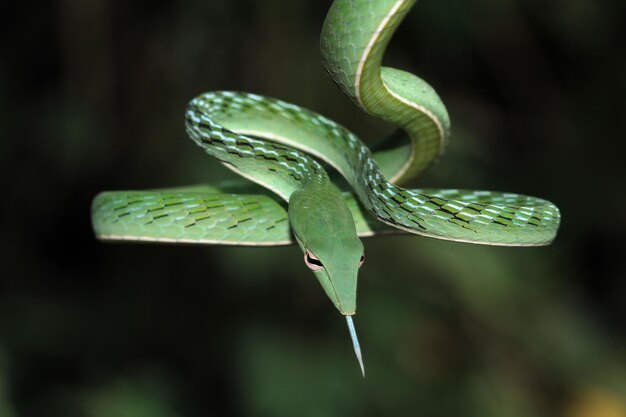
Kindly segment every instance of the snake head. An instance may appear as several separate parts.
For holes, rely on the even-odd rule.
[[[356,310],[356,298],[358,271],[364,260],[364,249],[362,243],[357,236],[353,218],[339,191],[333,187],[330,191],[326,188],[322,194],[311,190],[294,192],[289,201],[289,216],[292,229],[297,241],[303,252],[305,265],[313,272],[328,296],[342,315],[353,315]]]

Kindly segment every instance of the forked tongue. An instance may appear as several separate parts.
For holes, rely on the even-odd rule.
[[[365,373],[362,355],[354,324],[351,316],[345,315],[346,319],[352,341],[355,354],[359,362],[363,377],[365,377]]]

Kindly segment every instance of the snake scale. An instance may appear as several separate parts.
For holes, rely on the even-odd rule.
[[[319,114],[281,100],[248,93],[222,91],[205,93],[191,100],[185,114],[187,135],[207,153],[238,174],[270,191],[250,194],[246,185],[226,184],[143,191],[102,192],[94,199],[92,215],[94,231],[99,239],[245,245],[281,245],[297,243],[303,251],[305,264],[313,271],[330,299],[348,321],[356,352],[363,367],[351,317],[356,311],[357,274],[364,260],[364,249],[360,238],[393,231],[455,241],[491,245],[532,246],[549,244],[556,235],[560,219],[558,208],[547,200],[518,194],[454,189],[404,189],[399,184],[422,173],[444,151],[450,131],[450,121],[445,107],[433,87],[409,72],[382,66],[384,52],[395,31],[416,0],[335,0],[328,13],[321,33],[321,48],[324,67],[337,86],[362,110],[401,128],[405,136],[396,135],[374,152],[349,130]],[[334,185],[320,160],[344,177],[352,190],[344,192]]]

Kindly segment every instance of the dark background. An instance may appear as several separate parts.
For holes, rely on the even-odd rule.
[[[625,283],[626,269],[624,165],[626,66],[624,50],[626,3],[616,0],[431,0],[419,2],[393,39],[385,64],[418,73],[437,89],[450,111],[454,131],[446,156],[414,186],[481,188],[538,195],[557,203],[564,218],[555,244],[542,248],[501,248],[466,245],[415,237],[388,237],[366,240],[368,261],[361,273],[357,322],[368,375],[361,379],[345,325],[304,265],[298,248],[236,248],[98,243],[91,234],[89,201],[101,190],[151,188],[210,182],[235,177],[186,139],[182,115],[188,100],[204,91],[231,89],[270,95],[311,108],[346,125],[370,143],[394,128],[363,114],[344,97],[321,70],[318,35],[330,1],[309,0],[163,1],[55,1],[37,3],[12,1],[0,5],[0,164],[3,173],[0,300],[0,416],[158,417],[181,416],[539,416],[626,416]]]

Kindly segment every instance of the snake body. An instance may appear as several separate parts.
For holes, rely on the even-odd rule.
[[[98,238],[103,239],[254,245],[276,245],[298,243],[305,255],[305,259],[340,312],[348,316],[355,313],[357,272],[363,258],[363,247],[359,238],[392,231],[404,232],[453,241],[495,245],[528,246],[549,244],[555,236],[560,218],[557,207],[543,199],[515,194],[484,191],[433,189],[403,189],[398,184],[423,172],[442,152],[448,140],[450,124],[446,108],[432,87],[411,73],[381,66],[384,52],[395,30],[416,0],[335,0],[324,23],[321,38],[322,59],[327,72],[342,91],[362,110],[402,128],[408,139],[394,139],[374,153],[346,128],[310,110],[276,99],[248,93],[221,91],[202,94],[191,101],[185,114],[187,135],[209,154],[242,176],[267,189],[271,193],[249,193],[240,185],[199,186],[167,190],[108,192],[97,195],[93,205],[93,225]],[[343,192],[335,186],[318,160],[325,162],[343,176],[351,187],[351,192]]]

